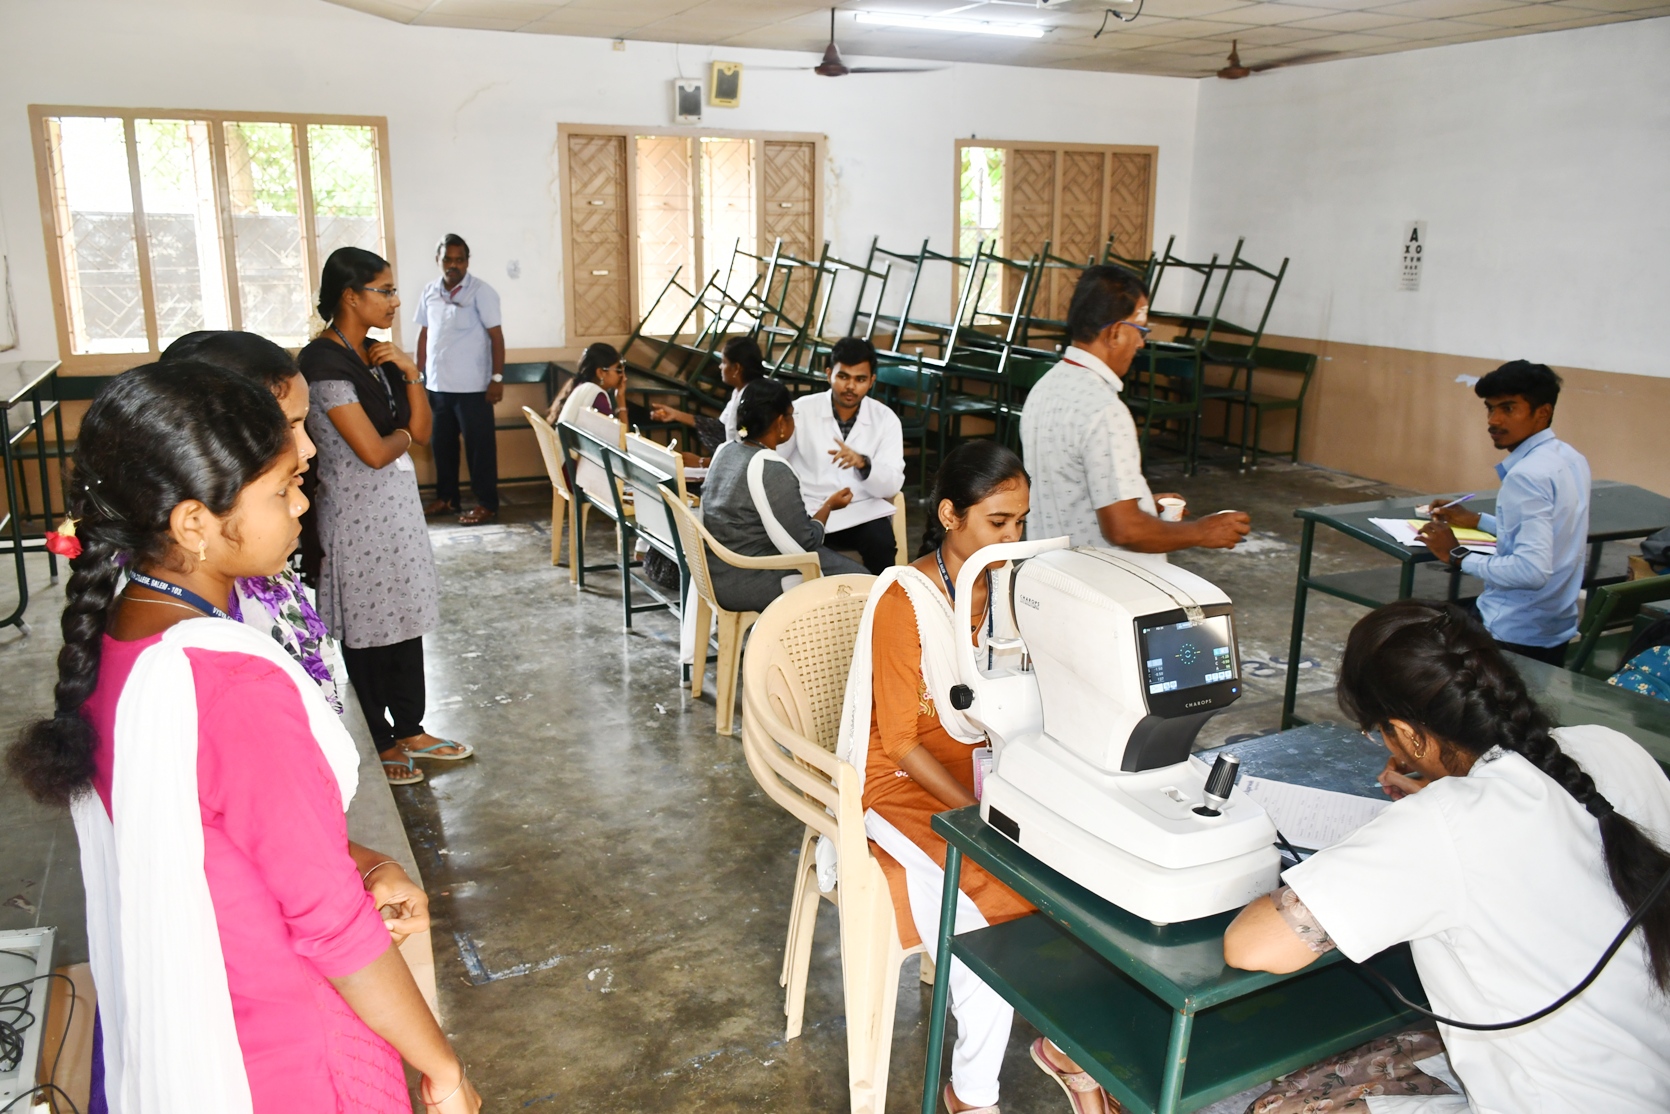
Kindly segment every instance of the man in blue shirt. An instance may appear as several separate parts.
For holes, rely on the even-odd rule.
[[[461,237],[449,233],[436,248],[442,275],[426,286],[418,301],[415,322],[420,328],[416,364],[425,374],[433,416],[432,449],[436,471],[437,497],[424,508],[427,515],[459,512],[459,438],[462,433],[476,506],[460,515],[459,522],[468,526],[491,521],[498,513],[496,434],[493,408],[502,397],[505,350],[498,294],[487,284],[469,273],[469,247]]]
[[[1459,505],[1433,504],[1433,522],[1419,535],[1436,556],[1483,580],[1486,586],[1476,603],[1479,616],[1494,639],[1507,650],[1554,665],[1563,665],[1566,646],[1578,630],[1578,595],[1585,575],[1590,496],[1590,467],[1580,452],[1556,438],[1550,426],[1562,381],[1549,367],[1520,360],[1505,364],[1479,380],[1474,390],[1487,406],[1487,429],[1495,446],[1510,453],[1496,469],[1502,483],[1494,515],[1473,513]],[[1451,526],[1480,529],[1497,537],[1495,553],[1471,552],[1458,543]]]

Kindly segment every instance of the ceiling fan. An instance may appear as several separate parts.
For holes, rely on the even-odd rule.
[[[835,26],[837,9],[832,7],[830,11],[831,19],[831,31],[830,40],[823,53],[820,63],[812,67],[751,67],[755,69],[784,69],[801,71],[809,70],[821,76],[838,77],[854,74],[903,73],[932,72],[946,67],[850,67],[845,64],[835,40]]]
[[[1320,52],[1301,55],[1278,61],[1250,67],[1242,64],[1238,54],[1238,40],[1232,40],[1232,48],[1228,56],[1226,66],[1217,71],[1216,76],[1221,79],[1235,80],[1247,77],[1253,74],[1328,57],[1339,52]]]

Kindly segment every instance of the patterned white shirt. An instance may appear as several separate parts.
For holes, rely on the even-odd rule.
[[[1121,399],[1122,381],[1099,358],[1075,346],[1066,349],[1060,362],[1038,381],[1026,398],[1021,423],[1024,460],[1032,479],[1031,506],[1027,534],[1034,539],[1069,535],[1073,545],[1110,546],[1102,535],[1096,509],[1135,498],[1146,513],[1155,514],[1154,498],[1143,474],[1139,439],[1132,416]]]

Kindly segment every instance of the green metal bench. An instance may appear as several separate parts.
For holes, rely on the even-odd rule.
[[[1634,633],[1633,622],[1643,605],[1670,599],[1670,574],[1595,587],[1588,598],[1579,631],[1579,642],[1568,652],[1565,666],[1568,670],[1601,679],[1608,677],[1624,664],[1620,659]]]

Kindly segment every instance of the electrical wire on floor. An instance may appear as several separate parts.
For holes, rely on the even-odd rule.
[[[15,1097],[0,1109],[0,1114],[10,1110],[24,1098],[33,1096],[42,1091],[56,1092],[68,1105],[73,1114],[80,1114],[79,1108],[55,1081],[60,1061],[73,1024],[77,995],[74,981],[59,971],[0,985],[0,1071],[16,1070],[21,1064],[25,1035],[36,1022],[34,1014],[27,1008],[31,997],[29,985],[43,980],[60,979],[69,987],[69,1000],[62,1032],[48,1075],[48,1082]],[[34,956],[27,953],[9,950],[2,953],[32,960]],[[61,1114],[56,1098],[48,1097],[53,1114]]]

